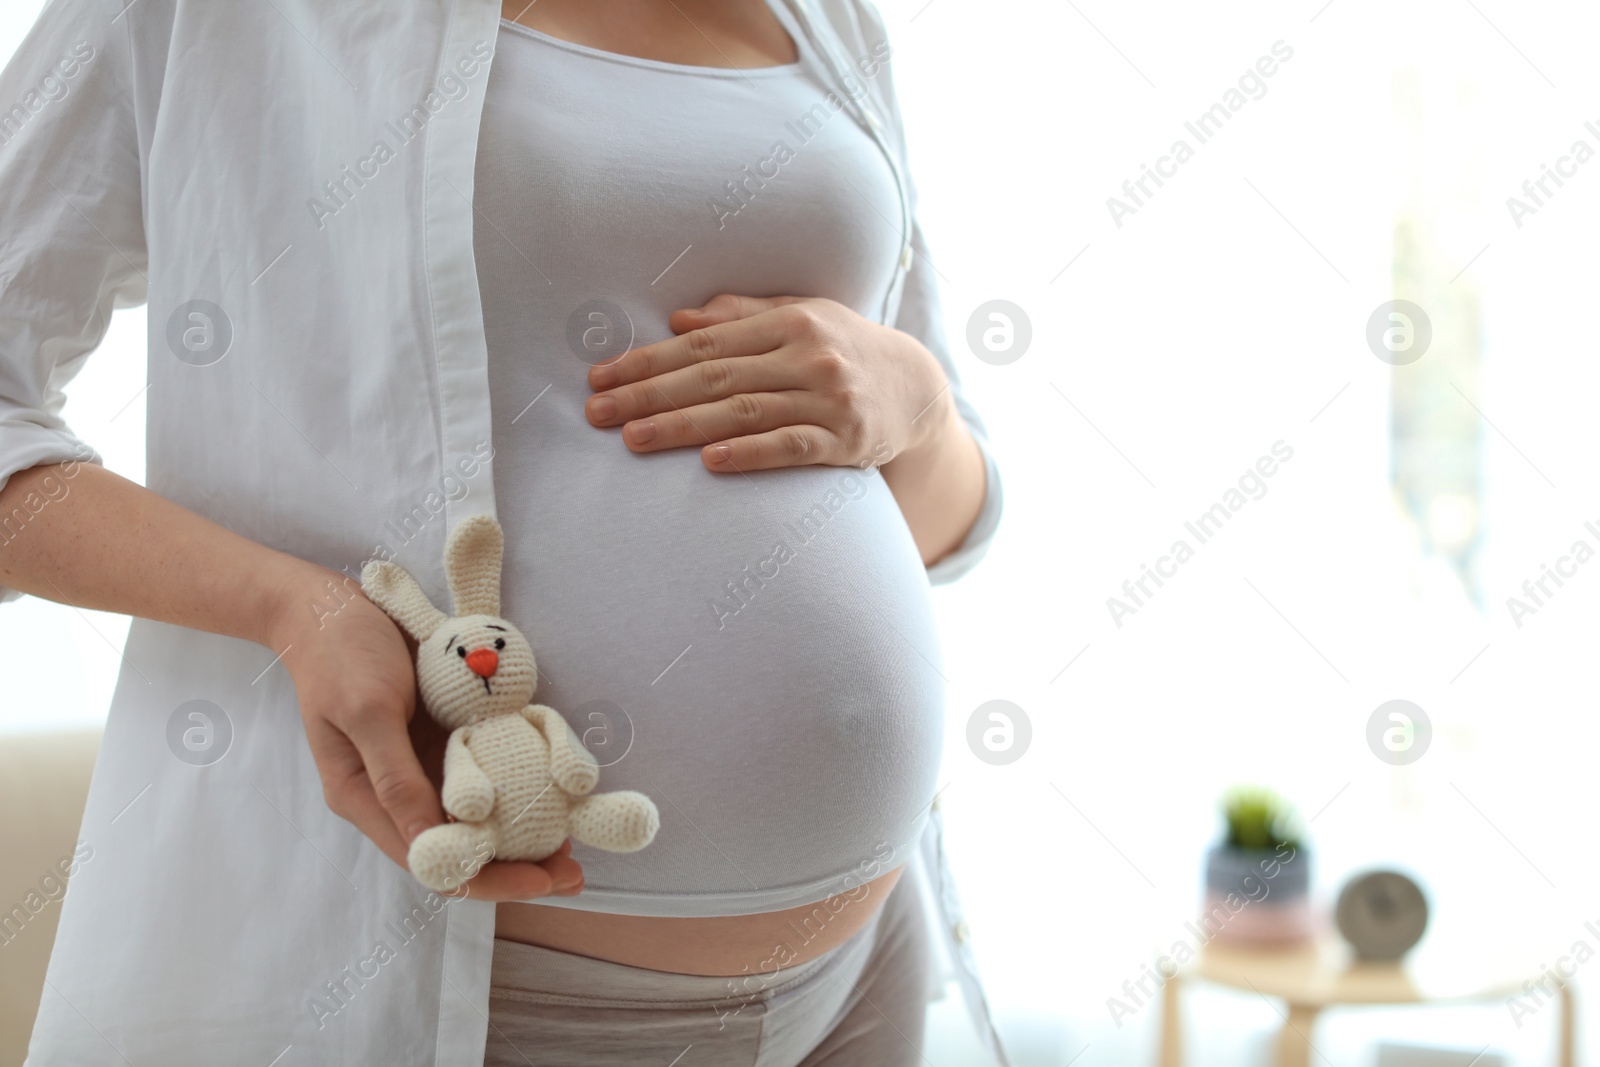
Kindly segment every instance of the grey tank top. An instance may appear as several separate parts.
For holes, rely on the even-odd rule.
[[[644,851],[620,856],[575,844],[587,886],[577,897],[542,899],[551,906],[657,916],[735,915],[784,909],[844,892],[911,859],[934,794],[942,746],[944,680],[926,573],[907,527],[881,476],[822,465],[741,475],[708,472],[694,447],[641,455],[584,418],[590,364],[669,335],[668,314],[720,294],[825,296],[876,317],[900,253],[898,196],[887,160],[847,111],[830,108],[821,65],[781,0],[768,0],[802,51],[798,64],[742,70],[682,66],[594,51],[503,21],[486,93],[475,179],[475,248],[489,353],[496,507],[507,536],[502,609],[530,638],[541,672],[536,700],[560,710],[603,764],[600,789],[641,789],[661,810],[660,834]]]

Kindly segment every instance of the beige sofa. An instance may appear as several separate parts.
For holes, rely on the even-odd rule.
[[[0,1067],[21,1066],[44,985],[45,970],[56,931],[62,888],[56,873],[70,864],[100,738],[98,729],[0,736],[0,890]]]

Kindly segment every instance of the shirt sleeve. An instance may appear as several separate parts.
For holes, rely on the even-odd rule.
[[[128,23],[117,7],[95,0],[58,0],[48,5],[0,76],[0,246],[0,489],[19,471],[42,464],[103,461],[98,452],[74,433],[63,417],[64,388],[103,339],[114,308],[143,304],[148,295],[139,142],[135,123]],[[33,493],[0,517],[0,547],[19,535],[49,500]],[[0,586],[0,603],[16,599],[20,592]]]
[[[986,553],[997,531],[1003,505],[1003,491],[999,472],[984,422],[964,392],[950,352],[943,327],[942,308],[931,263],[919,224],[913,231],[913,255],[917,261],[908,274],[895,327],[919,339],[938,359],[950,383],[951,394],[958,413],[977,443],[983,458],[986,475],[986,489],[983,503],[973,526],[961,544],[926,569],[930,583],[937,585],[952,582],[972,569]]]
[[[938,360],[947,377],[956,410],[980,448],[986,473],[986,497],[974,524],[962,543],[926,569],[930,583],[937,585],[951,583],[967,573],[983,558],[996,534],[1003,507],[1003,490],[999,471],[984,422],[965,393],[948,344],[937,274],[920,222],[913,223],[912,259],[905,282],[901,302],[893,325],[921,341]],[[886,104],[888,137],[898,152],[911,204],[912,219],[918,219],[918,201],[903,124],[891,73],[886,62],[870,79]],[[855,5],[869,49],[887,45],[887,31],[873,4],[861,1]],[[858,63],[857,75],[867,75]]]

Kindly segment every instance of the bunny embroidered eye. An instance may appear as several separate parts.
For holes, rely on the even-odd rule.
[[[457,654],[462,658],[465,658],[467,654],[464,646],[458,646],[456,649]]]
[[[497,638],[493,646],[498,650],[503,650],[507,644],[503,638]]]

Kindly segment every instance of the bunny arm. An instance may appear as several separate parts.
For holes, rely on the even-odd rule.
[[[551,751],[551,774],[557,785],[568,793],[582,795],[589,793],[598,782],[599,772],[598,763],[563,717],[553,709],[544,705],[528,705],[523,710],[524,717],[544,734]]]
[[[495,792],[493,783],[476,761],[468,747],[471,731],[471,727],[461,727],[451,733],[445,753],[441,797],[444,808],[451,815],[464,822],[480,822],[488,818],[494,806]]]

